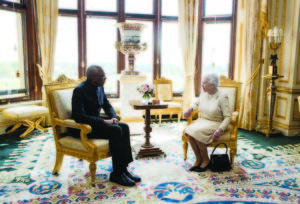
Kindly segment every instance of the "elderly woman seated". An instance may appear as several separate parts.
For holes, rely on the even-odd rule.
[[[187,119],[191,115],[193,110],[200,110],[201,118],[195,121],[186,128],[185,133],[188,136],[190,144],[192,148],[196,158],[194,165],[190,169],[190,171],[202,172],[207,170],[210,166],[210,162],[206,145],[214,141],[218,140],[221,135],[227,128],[230,123],[232,114],[230,110],[228,96],[218,91],[219,80],[217,74],[207,74],[203,79],[202,85],[203,91],[198,99],[194,103],[191,107],[186,110],[184,114],[184,118]]]

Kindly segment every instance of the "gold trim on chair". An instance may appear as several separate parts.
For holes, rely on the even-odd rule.
[[[231,122],[228,128],[223,134],[229,133],[230,135],[230,139],[228,140],[222,140],[222,135],[218,141],[208,144],[208,147],[214,147],[219,143],[226,143],[226,144],[230,150],[230,155],[232,166],[234,165],[234,160],[237,150],[237,138],[238,120],[240,104],[241,88],[241,83],[233,80],[228,79],[224,76],[220,76],[220,83],[219,87],[222,88],[235,88],[236,90],[236,96],[234,108],[234,112],[232,113],[232,117]],[[182,136],[184,159],[185,160],[187,159],[188,143],[188,138],[185,134],[185,130],[184,129]],[[193,119],[192,118],[193,115],[197,114],[197,111],[194,111],[192,115],[188,118],[187,125],[191,124]],[[200,115],[199,113],[199,117],[201,117]]]
[[[52,123],[54,138],[56,149],[56,160],[55,165],[53,170],[53,174],[57,174],[61,167],[63,160],[64,155],[67,155],[75,157],[79,159],[87,160],[90,164],[91,184],[95,187],[95,181],[96,167],[95,162],[101,159],[110,157],[109,150],[98,151],[97,144],[87,138],[87,134],[93,131],[89,125],[77,123],[73,120],[69,119],[60,119],[53,95],[54,92],[62,90],[75,88],[79,83],[85,80],[85,77],[77,81],[70,79],[63,75],[60,75],[57,80],[52,83],[45,86],[50,115]],[[63,139],[61,127],[67,128],[66,127],[78,129],[80,130],[80,139],[74,138],[72,139],[76,140],[80,140],[86,151],[82,151],[64,146],[60,142],[61,139]],[[73,138],[69,136],[71,139]]]

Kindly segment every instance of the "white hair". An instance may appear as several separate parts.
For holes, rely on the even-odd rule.
[[[219,85],[219,78],[217,74],[213,73],[208,73],[210,74],[206,74],[204,77],[205,80],[206,78],[209,82],[209,83],[213,85],[217,88]]]

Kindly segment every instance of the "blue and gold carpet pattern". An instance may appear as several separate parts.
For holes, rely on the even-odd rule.
[[[216,173],[209,171],[198,173],[188,171],[195,159],[189,148],[188,160],[184,163],[182,151],[181,134],[186,122],[161,124],[161,126],[153,124],[151,141],[162,149],[167,155],[166,159],[162,156],[142,158],[131,163],[129,170],[142,177],[142,181],[134,187],[123,187],[108,181],[109,175],[112,169],[110,158],[97,162],[96,188],[90,185],[90,177],[88,163],[66,155],[59,175],[55,176],[51,174],[55,161],[55,149],[51,127],[47,134],[36,130],[22,140],[5,142],[5,139],[0,145],[0,151],[6,153],[1,155],[0,160],[0,203],[41,203],[45,204],[78,203],[120,203],[124,204],[157,203],[205,203],[218,204],[245,203],[300,203],[300,144],[290,144],[279,146],[262,146],[250,140],[245,131],[239,131],[238,146],[238,154],[236,158],[234,167],[230,172]],[[144,142],[144,136],[135,132],[144,127],[142,123],[129,123],[134,136],[131,137],[133,147],[136,148]]]

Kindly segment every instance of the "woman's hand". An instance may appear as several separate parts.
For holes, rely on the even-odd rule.
[[[223,133],[223,130],[220,128],[218,128],[214,133],[212,137],[212,141],[214,142],[218,140]]]
[[[191,107],[187,109],[184,114],[184,119],[188,119],[191,114],[192,114],[193,108],[191,108]]]

